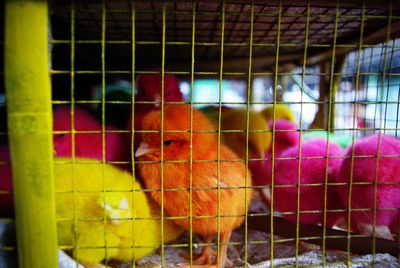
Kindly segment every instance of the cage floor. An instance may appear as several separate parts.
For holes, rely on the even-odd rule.
[[[233,232],[228,253],[228,258],[234,262],[235,267],[244,267],[246,258],[248,267],[266,268],[272,266],[271,255],[271,237],[269,233],[248,229],[246,240],[245,228],[243,226]],[[322,264],[323,260],[323,253],[321,247],[313,244],[300,243],[298,247],[297,258],[297,266],[302,267],[347,267],[348,256],[347,252],[335,250],[326,250],[325,255],[325,266]],[[274,251],[273,267],[292,267],[296,266],[296,245],[295,241],[285,241],[281,236],[274,235]],[[351,267],[361,267],[390,268],[400,267],[399,260],[389,254],[362,255],[350,254]],[[164,254],[164,261],[165,267],[175,267],[179,263],[188,262],[180,256],[181,254],[188,253],[188,247],[175,247],[170,245],[165,247]],[[0,246],[11,246],[15,247],[15,229],[14,222],[1,222],[0,227]],[[153,254],[147,256],[136,262],[135,267],[144,268],[162,267],[162,257],[159,250]],[[0,268],[17,267],[17,255],[15,250],[11,251],[0,251]],[[186,232],[171,244],[176,245],[183,245],[188,243],[190,233]],[[79,266],[72,260],[61,262],[62,258],[60,258],[59,268],[75,268],[84,266]],[[121,263],[111,262],[108,267],[123,268],[132,267],[132,263]],[[252,211],[260,212],[265,211],[265,207],[258,202],[253,202],[251,208]],[[198,254],[201,248],[199,245],[202,241],[194,234],[194,250],[193,254]],[[247,241],[247,252],[245,252],[245,248],[244,241]]]
[[[252,230],[248,230],[248,242],[247,259],[248,267],[253,267],[262,268],[271,267],[270,242],[270,234]],[[364,256],[351,255],[352,267],[399,267],[399,263],[396,258],[388,254],[376,254],[375,256],[371,255],[362,255]],[[296,247],[294,242],[286,242],[284,243],[274,243],[274,258],[273,263],[275,267],[288,266],[296,266]],[[322,267],[322,250],[316,246],[310,244],[304,245],[300,244],[298,251],[298,255],[297,262],[300,267]],[[237,242],[241,245],[230,246],[228,256],[234,263],[235,267],[244,267],[245,248],[242,244],[245,239],[244,229],[239,229],[233,233],[231,243]],[[327,250],[325,257],[325,267],[346,267],[347,256],[346,252]],[[164,254],[166,267],[176,267],[176,264],[186,261],[180,257],[180,253],[187,253],[186,249],[166,248]],[[161,267],[161,257],[158,253],[146,257],[137,262],[137,267]],[[190,240],[186,232],[178,241],[184,243]],[[129,267],[129,264],[123,264],[117,267]],[[280,237],[274,235],[274,240],[280,240]],[[199,253],[200,248],[196,248],[195,253]],[[201,242],[196,239],[196,243]]]
[[[270,234],[253,230],[249,230],[247,236],[248,245],[247,248],[247,267],[262,268],[271,267],[270,243],[271,239]],[[357,267],[394,268],[400,266],[400,264],[396,258],[388,254],[362,255],[361,256],[351,254],[351,267]],[[274,267],[294,267],[296,264],[296,246],[294,242],[274,243],[274,258],[273,263]],[[299,244],[297,261],[298,267],[323,267],[322,262],[322,253],[321,249],[310,244]],[[242,245],[245,240],[245,235],[244,228],[240,228],[232,234],[231,245],[228,252],[228,256],[234,263],[235,267],[244,267],[245,247]],[[166,247],[164,251],[164,261],[165,267],[175,267],[179,263],[185,262],[185,260],[179,256],[183,253],[188,253],[187,248],[182,248]],[[341,251],[327,250],[325,256],[325,267],[347,267],[347,253]],[[158,251],[137,261],[135,266],[139,268],[145,268],[162,267],[161,256]],[[16,267],[16,251],[4,251],[0,256],[0,268],[5,268]],[[70,260],[65,261],[65,255],[63,261],[60,260],[59,268],[83,267]],[[108,267],[123,268],[132,267],[132,263],[111,263]],[[189,242],[189,235],[186,231],[179,239],[173,243],[180,244]],[[7,243],[9,239],[10,234],[6,235],[3,231],[3,227],[2,232],[1,244]],[[194,235],[195,254],[199,252],[198,242],[202,242]],[[16,231],[10,224],[7,224],[9,231]],[[274,236],[274,241],[282,239],[280,236]]]

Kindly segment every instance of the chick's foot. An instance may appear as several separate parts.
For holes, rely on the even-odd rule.
[[[207,245],[205,246],[204,246],[201,253],[195,256],[194,257],[192,263],[194,265],[208,265],[213,263],[213,257],[217,256],[217,255],[216,251],[213,250],[211,246]],[[190,260],[190,255],[188,254],[182,254],[181,257],[186,258],[184,259]],[[183,266],[190,266],[190,263],[182,263]]]

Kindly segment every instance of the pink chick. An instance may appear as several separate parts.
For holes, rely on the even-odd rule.
[[[294,146],[298,145],[299,141],[299,133],[297,130],[297,125],[289,120],[280,119],[275,121],[275,127],[273,124],[273,120],[268,121],[268,125],[271,130],[274,128],[275,132],[273,132],[274,138],[273,142],[274,152],[274,157],[278,157],[286,150]],[[270,148],[263,156],[264,160],[249,160],[249,168],[251,172],[254,186],[259,186],[262,188],[258,188],[261,199],[266,206],[270,208],[270,193],[269,188],[264,188],[260,186],[269,186],[267,173],[271,171],[271,168],[267,165],[271,165],[272,149],[271,145]]]
[[[327,153],[327,141],[324,139],[314,139],[303,142],[301,146],[300,175],[300,184],[320,184],[318,185],[300,185],[300,224],[323,224],[324,194],[324,185],[326,174],[326,169],[328,169],[328,182],[330,182],[336,177],[341,163],[343,152],[340,146],[328,142],[329,148]],[[299,147],[294,146],[281,153],[274,163],[274,193],[273,197],[269,196],[269,199],[273,198],[274,208],[281,213],[283,217],[294,222],[296,221],[298,185]],[[271,186],[272,180],[272,160],[265,164],[266,175],[264,183]],[[336,214],[327,213],[327,225],[331,227],[337,221]],[[328,186],[327,200],[328,202],[328,208],[332,208],[331,203],[334,203],[334,195]],[[326,163],[326,157],[328,157],[328,163]],[[267,188],[267,194],[269,189]]]
[[[162,92],[162,77],[161,73],[139,75],[136,82],[138,90],[138,92],[135,97],[135,101],[144,101],[161,102]],[[183,102],[184,99],[179,86],[179,80],[172,74],[164,73],[164,102]],[[144,116],[149,112],[153,110],[158,110],[162,107],[160,103],[153,104],[135,103],[134,118],[134,130],[142,130],[142,121]],[[135,150],[137,149],[141,141],[141,137],[140,133],[136,133],[134,141],[135,145]],[[130,116],[127,123],[127,129],[132,131],[132,116]],[[131,134],[128,134],[129,143],[131,141]]]
[[[268,123],[271,130],[275,127],[274,152],[275,156],[281,155],[284,151],[291,147],[299,145],[300,136],[299,131],[296,124],[290,121],[282,119],[278,119],[280,120],[275,120],[275,126],[272,124],[274,123],[271,119]],[[267,154],[268,156],[272,156],[272,146],[270,150]]]
[[[75,156],[80,157],[93,158],[101,161],[103,157],[102,138],[102,133],[75,133]],[[122,133],[105,133],[105,157],[106,161],[130,161],[128,146],[127,147]],[[101,131],[103,126],[90,114],[85,110],[76,106],[74,109],[74,127],[76,131]],[[71,109],[67,106],[59,106],[53,110],[53,129],[56,131],[71,131]],[[54,148],[56,156],[72,157],[72,133],[67,133],[65,134],[54,134],[53,140],[54,144]],[[106,126],[106,131],[116,130],[114,127]]]
[[[12,178],[9,149],[8,145],[2,145],[0,148],[0,162],[7,162],[0,164],[0,191],[4,191],[11,192],[6,194],[0,193],[0,216],[12,216],[14,212],[14,208],[12,192],[13,186],[12,183]],[[102,137],[101,133],[75,133],[75,156],[80,157],[84,157],[102,160]],[[105,137],[106,147],[106,161],[129,161],[129,152],[122,134],[118,133],[106,133]],[[101,124],[85,110],[76,106],[74,110],[75,116],[74,126],[77,131],[101,131]],[[71,120],[70,107],[66,106],[60,106],[53,111],[53,129],[56,131],[71,131]],[[68,133],[66,134],[54,134],[53,140],[54,146],[54,152],[56,156],[72,157],[72,135]],[[106,127],[106,130],[114,130],[114,128]]]
[[[380,138],[378,134],[359,139],[354,145],[349,147],[341,166],[338,178],[338,182],[350,183],[351,171],[353,171],[353,183],[351,197],[351,209],[367,209],[367,211],[351,211],[350,221],[350,225],[353,231],[361,234],[372,235],[374,231],[374,211],[375,187],[374,183],[377,182],[376,195],[376,206],[375,233],[377,237],[387,239],[393,240],[393,234],[398,232],[400,211],[400,140],[388,135],[382,134]],[[348,209],[349,189],[349,185],[340,187],[338,194],[344,208]],[[354,149],[354,160],[352,169],[352,161],[353,147]],[[379,151],[378,150],[379,138],[381,140]],[[362,182],[371,184],[356,184]]]
[[[295,124],[287,120],[275,120],[275,130],[274,134],[275,138],[274,141],[274,156],[278,157],[286,150],[294,146],[298,145],[299,141],[299,133]],[[269,151],[265,152],[263,158],[267,158],[264,160],[249,160],[249,168],[253,176],[253,184],[256,186],[266,186],[266,175],[267,170],[265,170],[267,163],[270,163],[270,159],[272,156],[272,145]],[[272,130],[273,124],[272,120],[267,123]]]

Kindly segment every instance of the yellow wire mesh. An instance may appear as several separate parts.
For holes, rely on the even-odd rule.
[[[222,243],[220,239],[221,210],[221,164],[228,162],[242,163],[247,169],[244,180],[245,198],[242,202],[247,203],[249,189],[270,190],[271,198],[264,211],[245,211],[243,229],[243,240],[229,243],[240,249],[244,267],[253,261],[250,249],[257,245],[264,245],[272,267],[279,260],[279,246],[289,242],[294,244],[293,267],[305,266],[301,259],[304,241],[318,242],[322,245],[319,265],[326,266],[332,262],[328,255],[330,248],[335,246],[333,240],[341,238],[346,244],[340,246],[346,253],[346,263],[349,267],[353,262],[354,242],[370,235],[352,233],[350,228],[344,232],[332,232],[328,226],[328,216],[332,211],[328,206],[328,191],[337,184],[330,182],[328,166],[332,156],[303,156],[303,147],[308,133],[326,133],[326,155],[331,151],[330,142],[334,142],[335,134],[350,133],[352,146],[364,132],[377,132],[394,131],[397,136],[398,124],[387,126],[385,105],[399,105],[399,100],[384,98],[399,78],[398,66],[391,65],[399,54],[400,45],[395,39],[399,37],[400,10],[393,2],[382,4],[337,1],[330,3],[307,1],[296,3],[281,1],[266,3],[260,1],[207,3],[203,1],[181,3],[170,1],[155,2],[137,1],[95,1],[88,3],[76,0],[52,3],[53,38],[49,41],[53,48],[52,57],[53,101],[54,109],[64,104],[70,108],[70,129],[53,131],[54,135],[71,135],[71,157],[72,167],[82,162],[77,151],[77,136],[86,134],[101,135],[101,156],[97,164],[103,167],[101,195],[104,203],[110,190],[106,190],[105,171],[109,163],[122,168],[133,163],[128,170],[133,174],[139,174],[135,164],[155,164],[150,161],[139,161],[135,158],[136,134],[153,132],[135,128],[136,104],[161,106],[160,147],[160,189],[161,195],[158,221],[160,225],[161,267],[169,265],[166,255],[169,249],[189,248],[189,265],[192,266],[197,246],[207,245],[196,242],[193,221],[199,218],[217,218],[218,232],[216,242],[211,244],[219,250],[215,259],[219,260]],[[175,131],[164,130],[166,105],[190,104],[190,129],[181,132],[189,132],[191,146],[194,134],[201,132],[194,129],[194,111],[201,105],[213,105],[217,108],[216,130],[208,130],[217,136],[217,160],[193,160],[193,149],[190,145],[190,157],[186,160],[164,160],[164,136]],[[199,163],[216,163],[217,194],[217,215],[194,215],[193,199],[197,189],[193,188],[193,166]],[[296,160],[296,182],[289,185],[275,184],[280,175],[273,167],[270,184],[262,186],[249,186],[246,181],[252,175],[248,168],[252,163],[269,161],[272,167],[290,160]],[[283,231],[277,224],[276,193],[289,186],[296,186],[295,211],[280,212],[283,217],[295,215],[291,231]],[[137,75],[161,74],[161,101],[138,100],[135,96]],[[164,167],[171,163],[189,165],[189,188],[165,189]],[[165,194],[172,191],[189,191],[189,217],[171,216],[165,212]],[[226,161],[221,155],[221,146],[226,133],[245,133],[245,156]],[[374,262],[378,252],[391,252],[375,235],[379,181],[379,159],[383,158],[377,153],[374,188],[373,229],[371,240],[366,240]],[[188,241],[168,245],[164,233],[166,221],[179,220],[189,218]],[[175,75],[190,86],[185,101],[166,102],[166,75]],[[126,147],[130,147],[129,157],[123,160],[107,159],[109,134],[127,135]],[[250,138],[255,132],[272,132],[271,156],[253,157]],[[85,107],[96,107],[99,111],[98,118],[101,129],[79,129],[76,124],[76,110]],[[251,111],[265,105],[272,105],[272,121],[270,130],[252,130],[250,124]],[[302,163],[312,159],[326,162],[322,181],[315,183],[303,183],[302,178]],[[297,157],[280,156],[276,151],[277,136],[286,132],[298,134]],[[322,210],[302,211],[303,187],[323,187]],[[241,129],[224,129],[222,125],[226,106],[245,108],[245,127]],[[278,104],[285,104],[297,112],[298,127],[293,130],[280,130],[276,128],[279,117]],[[198,101],[195,89],[201,79],[215,79],[218,83],[218,96],[214,100]],[[359,91],[366,76],[377,76],[383,82],[375,88],[376,100],[359,100]],[[107,100],[108,90],[113,80],[129,81],[130,99]],[[126,107],[133,119],[123,127],[107,128],[113,107]],[[357,127],[359,104],[377,108],[380,119],[374,118],[374,126]],[[225,99],[226,80],[246,81],[241,101]],[[361,66],[368,50],[375,50],[378,43],[381,48],[381,69],[366,70]],[[319,232],[307,231],[302,222],[302,215],[307,214],[323,214]],[[353,181],[353,170],[348,181],[348,208],[342,209],[351,225],[353,208],[352,203],[352,188],[363,183]],[[258,218],[263,220],[263,230],[270,233],[269,239],[252,240],[251,232]],[[270,81],[271,88],[264,87],[262,98],[253,97],[258,77]],[[61,249],[72,250],[78,259],[82,248],[75,231],[72,245],[61,245]],[[73,224],[76,229],[80,221],[91,220],[78,217],[75,212],[77,194],[82,194],[73,187]],[[109,253],[112,247],[105,227],[103,235],[106,266],[110,264]],[[352,77],[354,97],[340,99],[346,90],[344,83],[348,77]],[[138,207],[135,192],[152,193],[153,189],[138,189],[132,184],[132,210]],[[342,115],[341,107],[353,107],[353,112],[342,121],[352,121],[351,125],[339,125]],[[322,121],[307,121],[309,108],[315,106],[320,109],[316,114]],[[132,243],[128,246],[134,259],[138,241],[132,235]],[[357,52],[354,63],[343,59],[353,51]],[[103,207],[101,221],[107,226],[107,208]],[[354,149],[350,157],[352,168],[356,160]],[[72,168],[73,185],[79,183]],[[299,94],[291,98],[287,98],[295,89]],[[100,91],[98,99],[92,96],[95,90]],[[136,225],[132,224],[131,232],[136,233]],[[355,66],[352,72],[345,64]],[[318,97],[311,95],[320,89]],[[0,165],[10,163],[1,159]],[[381,145],[381,136],[378,143],[378,153]],[[143,220],[131,216],[133,221]],[[9,192],[1,189],[0,194]]]

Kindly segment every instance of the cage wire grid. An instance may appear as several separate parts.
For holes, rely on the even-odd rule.
[[[121,165],[131,162],[106,160],[106,133],[131,133],[131,161],[138,164],[134,157],[134,134],[147,131],[134,130],[134,121],[131,122],[132,131],[124,129],[106,130],[106,104],[129,105],[134,118],[136,103],[161,105],[161,126],[164,125],[164,104],[180,104],[185,103],[190,105],[190,129],[182,132],[189,132],[192,144],[193,133],[200,132],[193,129],[193,113],[196,103],[192,93],[186,102],[164,102],[165,74],[173,74],[189,80],[193,90],[196,77],[219,78],[219,100],[201,104],[218,104],[218,155],[217,159],[218,225],[220,230],[220,163],[232,161],[242,162],[248,167],[250,161],[271,160],[273,167],[275,160],[298,160],[297,170],[298,178],[297,185],[274,185],[274,170],[272,174],[270,214],[262,213],[245,214],[245,238],[242,243],[230,242],[235,245],[244,244],[244,261],[247,265],[249,244],[266,243],[263,241],[248,241],[249,217],[263,216],[269,221],[271,231],[270,242],[271,266],[274,260],[274,243],[295,242],[295,266],[302,266],[299,262],[300,241],[322,240],[322,257],[320,266],[334,265],[326,260],[327,243],[329,239],[344,237],[346,241],[347,266],[351,264],[352,239],[370,236],[350,233],[350,228],[344,236],[328,233],[326,223],[328,186],[335,185],[328,181],[328,157],[303,157],[300,138],[299,158],[275,157],[274,146],[276,136],[272,134],[272,158],[254,158],[249,156],[249,133],[263,131],[250,129],[250,107],[260,104],[286,104],[300,105],[300,125],[296,130],[300,135],[311,130],[304,129],[302,124],[303,106],[307,104],[328,105],[328,115],[323,127],[316,127],[313,131],[328,130],[326,140],[330,141],[330,131],[348,131],[352,133],[352,145],[356,140],[356,131],[398,131],[397,122],[395,128],[386,128],[384,105],[395,104],[399,105],[399,101],[389,101],[385,88],[386,78],[398,77],[400,73],[392,71],[389,53],[400,48],[394,41],[389,45],[391,39],[399,38],[400,9],[392,2],[378,5],[365,0],[361,5],[352,1],[338,1],[329,4],[318,1],[309,1],[304,3],[279,1],[269,4],[254,1],[245,4],[235,1],[223,1],[219,3],[208,3],[200,1],[178,3],[174,2],[104,1],[56,1],[51,4],[52,27],[53,37],[50,42],[53,47],[53,66],[51,70],[54,91],[58,90],[57,76],[67,76],[70,82],[70,99],[53,99],[53,105],[70,104],[72,131],[54,131],[53,134],[72,134],[72,167],[82,162],[75,157],[75,136],[79,134],[102,134],[102,158],[103,172],[106,163]],[[295,236],[283,239],[274,238],[274,188],[296,186],[324,186],[324,211],[300,211],[301,187],[297,187],[297,210],[285,214],[296,213]],[[135,75],[157,73],[148,69],[153,66],[159,66],[161,61],[161,102],[137,101],[134,93],[130,101],[106,101],[106,86],[107,76],[119,75],[130,78],[135,93]],[[221,126],[223,104],[222,91],[224,78],[247,79],[247,96],[245,102],[231,102],[243,105],[246,110],[246,129],[224,130]],[[346,76],[354,76],[354,72],[342,71],[347,69],[336,65],[337,58],[356,50],[355,92],[354,101],[336,100],[340,79]],[[101,130],[75,130],[74,116],[75,106],[85,104],[101,105]],[[277,90],[280,77],[293,74],[290,69],[296,65],[301,66],[301,101],[289,101],[279,100]],[[228,160],[221,159],[221,134],[245,132],[246,150],[244,159]],[[326,159],[325,179],[323,183],[305,184],[301,182],[301,159]],[[192,266],[194,238],[192,230],[193,210],[192,205],[193,191],[198,189],[192,187],[192,169],[195,162],[213,162],[213,160],[194,160],[190,149],[190,184],[189,191],[190,221],[189,244],[164,245],[164,232],[161,232],[161,266],[166,266],[164,255],[166,247],[189,247]],[[385,99],[379,100],[377,93],[375,101],[357,100],[361,76],[374,75],[382,77],[381,96],[387,95]],[[328,80],[327,97],[308,102],[303,100],[305,83],[307,75],[315,75]],[[269,76],[273,78],[273,101],[259,101],[251,99],[252,77]],[[321,236],[302,236],[300,213],[322,213],[324,217]],[[77,76],[101,77],[101,100],[89,100],[85,95],[80,97]],[[362,72],[360,66],[366,50],[374,48],[379,42],[385,42],[381,45],[383,60],[383,70]],[[356,128],[358,104],[375,105],[375,109],[379,109],[379,121],[374,116],[373,127]],[[339,104],[345,105],[353,102],[353,127],[336,128],[334,118],[340,114],[333,108]],[[172,132],[162,127],[159,132],[161,136],[161,171],[165,163],[187,163],[187,160],[163,160],[164,133]],[[164,176],[161,172],[161,219],[178,220],[187,217],[168,217],[164,211]],[[321,61],[321,53],[330,67],[316,72],[307,73],[307,67]],[[372,236],[372,253],[374,258],[379,249],[377,237]],[[378,174],[377,166],[375,176],[374,219],[375,223]],[[354,185],[367,183],[353,182],[351,173],[348,200],[351,205],[351,190]],[[75,245],[59,248],[72,250],[79,256],[80,247]],[[250,188],[258,188],[247,185],[249,171],[246,167],[245,193]],[[92,219],[78,218],[74,213],[73,220],[75,227],[78,222]],[[79,46],[96,47],[92,52],[88,49],[80,50]],[[160,56],[150,52],[161,46]],[[345,211],[351,223],[352,208]],[[272,133],[280,132],[272,121]],[[101,220],[106,227],[106,208]],[[104,230],[105,250],[107,256],[107,236]],[[129,57],[117,55],[130,50]],[[215,246],[222,247],[219,235]],[[187,189],[177,188],[166,191],[181,191]],[[111,50],[115,47],[122,46],[124,50]],[[150,57],[145,64],[143,54]],[[70,50],[63,56],[55,54]],[[355,157],[353,152],[351,158],[353,167]],[[73,190],[74,204],[77,192]],[[141,191],[152,191],[135,189],[130,192]],[[118,61],[124,66],[118,69]],[[104,186],[102,193],[104,198],[106,191]],[[134,254],[135,240],[131,248]],[[274,105],[273,118],[277,113]],[[378,166],[380,155],[375,159]],[[81,58],[90,62],[83,64]],[[162,230],[165,222],[160,220]],[[1,190],[0,195],[9,193]],[[329,153],[329,143],[325,148]],[[135,164],[131,172],[135,174]],[[68,55],[70,59],[63,63]],[[10,250],[8,246],[1,250]],[[3,160],[0,164],[8,164]]]

